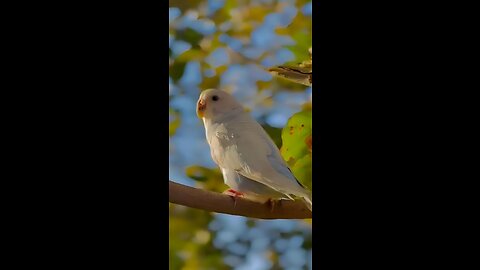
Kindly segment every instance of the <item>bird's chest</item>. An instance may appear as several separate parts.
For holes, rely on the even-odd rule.
[[[212,159],[221,167],[227,168],[231,167],[232,164],[237,163],[238,156],[237,145],[236,141],[238,138],[238,134],[235,130],[227,128],[229,127],[220,123],[219,125],[213,126],[207,130],[207,136],[210,147]]]

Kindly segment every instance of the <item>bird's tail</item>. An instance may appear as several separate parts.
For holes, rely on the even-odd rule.
[[[304,195],[302,195],[302,198],[307,207],[311,212],[312,210],[312,203],[311,192],[309,192]]]
[[[303,190],[302,190],[299,195],[297,192],[296,196],[301,195],[298,197],[301,197],[309,210],[312,211],[312,204],[311,191],[308,190],[299,180],[295,178],[296,181]],[[289,169],[292,174],[293,176],[293,172]]]

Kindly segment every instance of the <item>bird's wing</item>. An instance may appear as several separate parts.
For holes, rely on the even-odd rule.
[[[289,169],[280,154],[278,149],[268,135],[259,124],[249,117],[244,117],[224,124],[215,134],[216,138],[215,142],[217,150],[212,151],[212,154],[219,163],[220,167],[234,170],[239,174],[268,186],[283,193],[292,194],[303,193],[303,189]]]
[[[272,198],[280,198],[289,199],[285,195],[261,183],[250,179],[244,176],[239,174],[233,170],[222,168],[222,172],[224,179],[226,185],[235,190],[245,194],[259,197]]]

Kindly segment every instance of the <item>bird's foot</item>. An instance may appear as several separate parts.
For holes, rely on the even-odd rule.
[[[232,189],[229,189],[223,192],[223,193],[231,196],[238,197],[243,197],[243,193],[236,191]]]
[[[269,198],[266,202],[267,206],[271,207],[270,208],[270,212],[273,212],[275,205],[280,203],[282,201],[278,200],[275,200],[271,198]]]
[[[236,191],[232,189],[229,189],[223,192],[223,194],[229,195],[234,201],[234,207],[236,206],[236,202],[237,202],[236,198],[241,197],[245,196],[244,195],[243,193]]]

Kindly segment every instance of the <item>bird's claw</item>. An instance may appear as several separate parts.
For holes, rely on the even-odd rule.
[[[280,202],[270,198],[270,199],[267,200],[266,203],[270,208],[270,212],[273,212],[275,205]]]
[[[223,192],[223,193],[230,196],[233,199],[234,203],[234,207],[235,207],[237,202],[236,198],[239,197],[243,197],[243,193],[236,191],[232,189],[229,189]]]

